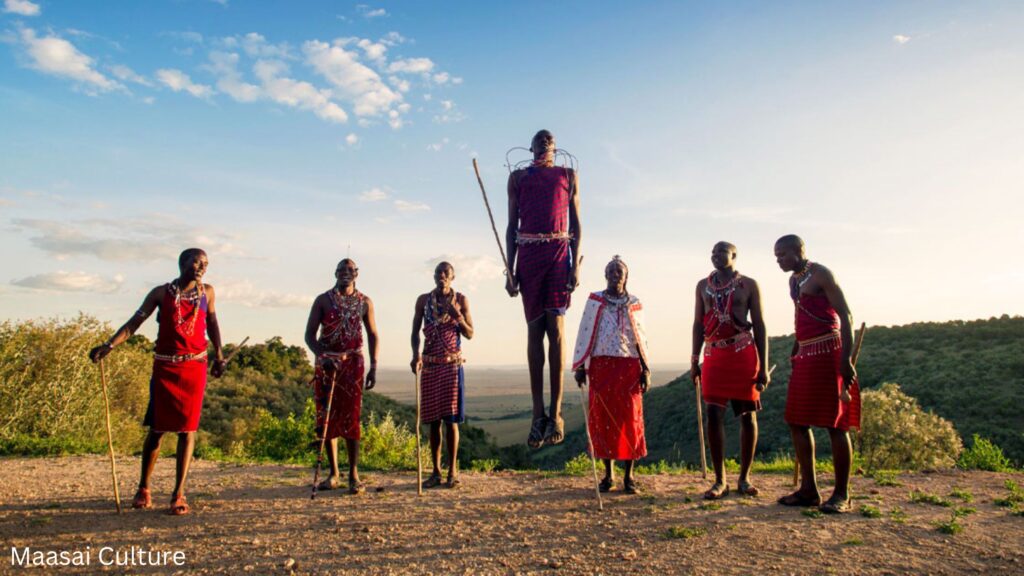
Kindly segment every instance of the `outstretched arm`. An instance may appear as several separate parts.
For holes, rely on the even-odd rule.
[[[215,306],[215,293],[213,285],[205,285],[205,292],[207,296],[207,334],[214,348],[215,359],[211,370],[214,377],[218,378],[222,376],[226,365],[223,357],[222,342]]]
[[[515,265],[518,248],[517,235],[519,216],[517,186],[517,171],[510,174],[507,185],[508,205],[508,220],[506,230],[507,271],[509,275],[506,280],[506,290],[512,298],[519,294],[518,282],[515,276]]]
[[[133,316],[126,321],[114,334],[108,341],[91,349],[88,355],[91,361],[98,362],[110,354],[113,348],[124,342],[138,330],[157,308],[164,294],[164,286],[159,286],[152,289],[144,299],[143,303]]]
[[[367,335],[367,340],[369,348],[370,368],[367,372],[365,388],[369,390],[373,388],[376,382],[376,369],[378,353],[378,335],[375,323],[375,317],[373,304],[371,299],[368,296],[365,300],[365,308],[363,320]]]

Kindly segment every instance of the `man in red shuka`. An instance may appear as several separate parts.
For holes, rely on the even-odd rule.
[[[785,419],[789,425],[802,477],[801,487],[795,492],[779,499],[779,503],[788,506],[805,506],[820,505],[820,510],[827,513],[842,513],[850,510],[849,483],[853,448],[847,430],[860,427],[860,399],[855,370],[851,362],[852,340],[852,317],[843,292],[829,269],[806,258],[802,238],[788,234],[777,241],[773,250],[782,271],[790,272],[790,295],[794,302],[796,331],[792,359],[792,369],[787,396]],[[835,475],[835,485],[831,497],[822,505],[816,481],[813,437],[810,426],[826,428],[829,432]]]
[[[556,152],[554,136],[548,130],[540,130],[533,138],[530,149],[534,157],[530,166],[511,172],[507,185],[509,214],[506,236],[509,264],[516,271],[507,280],[506,291],[513,297],[521,293],[528,327],[528,346],[527,351],[533,406],[533,420],[527,442],[530,447],[538,448],[545,443],[558,444],[564,440],[564,422],[561,415],[564,353],[564,334],[563,317],[578,282],[579,248],[581,233],[579,217],[579,185],[576,172],[572,169],[553,165]],[[544,337],[548,338],[549,375],[551,388],[550,413],[546,415],[543,401]]]
[[[731,402],[734,413],[741,417],[741,464],[737,490],[744,495],[758,495],[758,490],[748,481],[758,435],[756,412],[761,409],[760,392],[767,387],[770,377],[766,368],[768,349],[758,284],[751,278],[742,276],[735,268],[737,253],[735,246],[727,242],[719,242],[713,247],[711,259],[715,270],[697,284],[693,330],[693,338],[690,375],[694,383],[701,382],[703,398],[707,408],[709,441],[716,481],[703,497],[710,500],[718,499],[729,493],[724,471],[725,407]],[[699,362],[703,345],[703,367]]]
[[[219,378],[224,372],[221,338],[215,308],[215,294],[213,285],[201,283],[209,262],[206,253],[198,248],[191,248],[182,252],[179,258],[179,278],[150,290],[139,309],[107,342],[90,350],[89,358],[97,363],[138,330],[156,309],[159,328],[156,342],[148,408],[143,423],[151,427],[143,443],[141,478],[132,503],[133,508],[151,508],[150,480],[159,452],[162,435],[166,432],[178,434],[176,476],[169,513],[175,515],[188,514],[190,510],[184,491],[200,419],[207,374],[207,333],[213,345],[215,358],[211,373]]]

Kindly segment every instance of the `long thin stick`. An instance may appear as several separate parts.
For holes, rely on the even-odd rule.
[[[421,440],[420,436],[421,416],[421,367],[417,366],[415,372],[416,416],[416,450],[417,472],[417,494],[421,497],[423,494],[422,466],[421,451]]]
[[[596,464],[596,457],[594,454],[593,442],[589,430],[589,424],[588,405],[584,394],[583,387],[579,387],[581,399],[581,405],[584,415],[585,428],[590,455],[592,463],[593,474],[595,485],[595,492],[599,506],[599,510],[603,511],[603,503],[601,495]]]
[[[312,487],[311,499],[315,499],[317,492],[318,479],[328,432],[331,409],[337,376],[337,372],[340,370],[340,366],[335,366],[335,370],[332,373],[332,377],[325,415],[324,422],[315,470]]]
[[[477,179],[481,190],[494,235],[500,251],[505,271],[506,276],[511,278],[510,264],[508,261],[495,224],[492,212],[478,166],[477,159],[473,157],[472,162]]]
[[[695,389],[696,395],[696,402],[698,426],[698,433],[700,445],[700,454],[702,473],[702,478],[707,479],[707,470],[703,422],[701,380],[698,376]]]
[[[116,469],[112,436],[111,417],[108,394],[108,389],[103,359],[100,359],[99,364],[104,402],[106,425],[112,480],[116,505],[118,514],[122,513]]]
[[[247,335],[228,356],[224,359],[225,367],[232,359],[241,349],[249,339]]]

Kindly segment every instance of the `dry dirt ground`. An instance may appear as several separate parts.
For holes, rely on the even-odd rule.
[[[698,496],[706,485],[698,474],[641,476],[643,496],[628,496],[619,491],[604,496],[604,512],[598,511],[591,478],[519,473],[464,473],[461,489],[434,489],[417,498],[413,474],[365,473],[370,490],[358,497],[329,491],[309,500],[309,469],[277,465],[237,465],[200,461],[194,465],[188,490],[194,513],[180,518],[164,514],[173,476],[172,459],[159,461],[154,486],[155,510],[113,512],[108,462],[102,457],[0,460],[0,536],[4,557],[0,573],[21,573],[23,568],[12,566],[11,550],[90,551],[90,567],[33,568],[30,573],[93,573],[102,571],[142,573],[451,574],[749,574],[758,572],[789,574],[1024,574],[1024,518],[992,502],[1008,494],[1003,482],[1010,477],[1022,485],[1023,475],[951,472],[900,475],[899,486],[880,486],[872,478],[854,478],[855,507],[876,506],[882,517],[868,518],[857,512],[838,517],[814,517],[773,503],[788,488],[785,475],[766,475],[756,478],[763,492],[757,499],[730,495],[717,506],[705,506]],[[186,563],[180,567],[101,567],[97,555],[102,546],[128,552],[134,546],[149,550],[183,551]],[[935,523],[950,519],[951,508],[909,501],[911,490],[920,490],[977,510],[962,519],[963,533],[953,536],[938,532]],[[137,458],[119,458],[121,493],[127,505],[137,478]],[[954,487],[973,493],[970,505],[949,496]],[[689,537],[669,537],[670,529],[695,529]]]

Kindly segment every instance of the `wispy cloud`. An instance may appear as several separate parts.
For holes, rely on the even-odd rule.
[[[41,10],[39,5],[27,0],[4,0],[4,12],[25,16],[36,16],[40,14]]]
[[[302,295],[258,288],[249,280],[219,282],[215,284],[218,296],[218,301],[236,303],[249,308],[275,308],[308,307],[312,301],[312,297],[308,295]]]
[[[218,76],[216,83],[217,89],[226,94],[236,101],[246,103],[253,102],[261,98],[263,94],[260,87],[244,81],[241,73],[238,69],[239,55],[235,53],[214,51],[209,54],[210,63],[203,67]]]
[[[112,278],[104,278],[98,275],[84,272],[73,272],[59,271],[57,272],[39,274],[10,281],[14,285],[34,289],[71,292],[82,292],[111,293],[117,291],[124,282],[123,276],[117,275]]]
[[[303,46],[303,51],[307,58],[307,63],[333,86],[335,92],[353,103],[353,110],[357,116],[377,116],[402,100],[401,95],[389,88],[375,71],[360,62],[356,53],[345,49],[343,40],[332,45],[318,41],[308,41]]]
[[[388,16],[388,12],[383,8],[374,8],[364,4],[356,4],[356,10],[365,18],[369,19],[380,18]]]
[[[71,42],[56,36],[39,37],[33,29],[26,28],[21,30],[21,39],[27,55],[31,58],[30,67],[45,73],[74,80],[90,91],[104,92],[124,88],[121,84],[109,78],[95,69],[93,59],[78,50]]]
[[[384,190],[378,187],[374,187],[361,193],[359,196],[359,200],[363,202],[375,202],[385,200],[389,197],[389,194]]]
[[[903,45],[911,41],[912,38],[910,36],[899,34],[892,36],[893,41],[898,44]]]
[[[155,214],[144,217],[119,220],[105,219],[63,220],[41,219],[14,219],[10,222],[15,228],[28,234],[30,245],[60,260],[76,256],[89,256],[108,261],[152,261],[176,258],[182,249],[191,246],[199,246],[211,254],[242,256],[242,252],[235,246],[233,238],[225,235],[207,233],[183,223],[168,215]]]
[[[159,69],[156,73],[157,80],[168,87],[175,92],[185,91],[195,97],[204,99],[210,97],[213,93],[211,86],[194,83],[191,79],[188,74],[176,69]]]
[[[388,71],[392,73],[430,73],[434,68],[434,63],[430,58],[422,57],[414,58],[402,59],[394,61],[388,66]]]
[[[354,146],[359,143],[359,138],[357,134],[353,133],[349,133],[345,138],[346,144],[350,146]]]
[[[437,152],[441,151],[450,141],[448,137],[444,137],[438,142],[426,145],[427,150]]]
[[[395,200],[393,204],[396,210],[403,213],[427,211],[431,210],[430,206],[424,203],[420,202],[401,200]]]
[[[126,82],[131,82],[148,87],[152,87],[154,84],[144,77],[140,75],[127,66],[123,65],[114,65],[109,67],[111,74],[120,80]]]
[[[292,107],[310,110],[319,117],[330,122],[341,123],[346,123],[348,119],[347,113],[337,104],[331,100],[329,91],[319,89],[307,82],[281,76],[287,72],[287,67],[283,62],[259,60],[254,67],[255,75],[261,80],[263,89],[267,96],[279,103]]]

